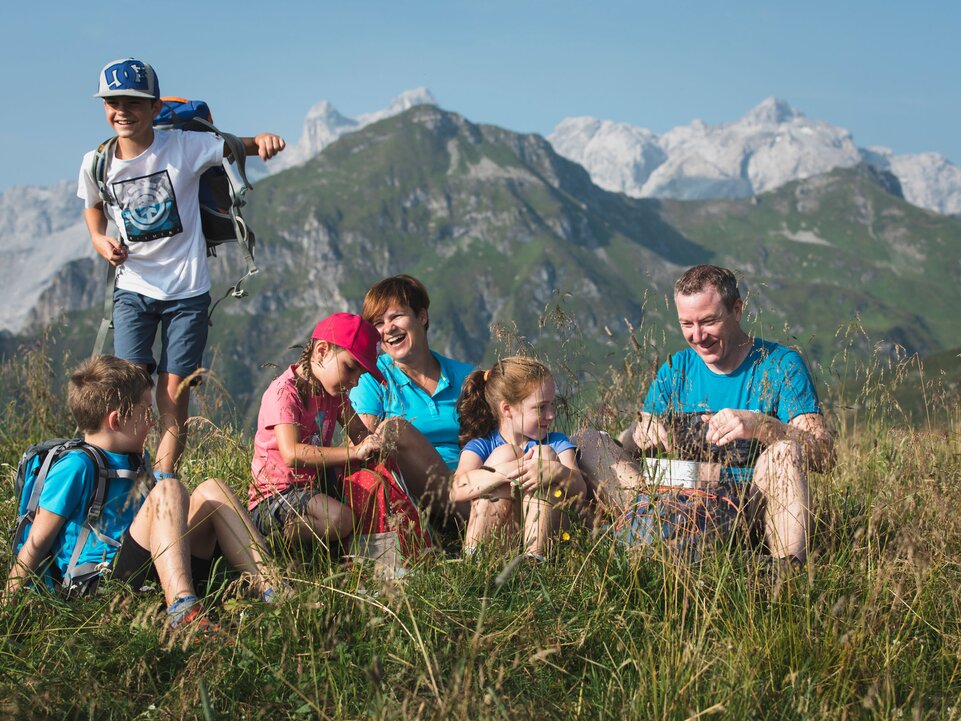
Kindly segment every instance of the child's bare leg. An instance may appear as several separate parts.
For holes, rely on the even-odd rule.
[[[283,531],[287,542],[297,542],[308,545],[317,540],[344,540],[353,533],[354,515],[349,507],[324,494],[318,494],[310,499],[303,515],[292,517]]]
[[[506,484],[491,492],[488,498],[478,498],[471,502],[470,518],[467,527],[464,545],[465,549],[476,548],[479,543],[487,539],[504,529],[513,530],[515,524],[514,509],[515,505],[510,486]]]
[[[539,556],[545,555],[549,541],[559,527],[562,520],[562,515],[559,510],[554,508],[550,502],[534,495],[525,495],[523,499],[524,527],[524,549],[526,553]]]
[[[187,423],[189,403],[189,384],[184,384],[181,391],[184,377],[167,373],[159,373],[156,391],[156,398],[159,417],[160,439],[157,453],[156,464],[160,471],[173,473],[185,448],[187,433]]]
[[[562,483],[555,476],[555,482],[532,493],[524,495],[524,551],[541,556],[545,555],[550,539],[568,523],[567,512],[578,511],[583,502],[587,487],[578,475],[574,474]],[[542,463],[560,463],[557,453],[549,446],[542,446],[535,448],[535,458],[539,458]]]
[[[130,527],[130,535],[135,542],[150,552],[168,605],[179,598],[196,595],[190,572],[187,516],[190,496],[179,480],[171,478],[159,482],[150,492]]]
[[[547,549],[549,540],[556,531],[562,520],[562,513],[553,505],[555,487],[551,486],[544,488],[540,488],[533,493],[525,494],[523,498],[524,542],[525,552],[543,557]],[[550,446],[540,445],[535,448],[534,458],[545,464],[559,461],[557,454]],[[563,492],[556,500],[560,501],[565,496]]]
[[[249,516],[232,490],[221,479],[208,479],[194,490],[190,497],[188,520],[191,554],[199,558],[211,558],[218,543],[226,559],[235,569],[252,576],[262,589],[279,583],[280,574],[271,561],[262,536],[254,526]]]

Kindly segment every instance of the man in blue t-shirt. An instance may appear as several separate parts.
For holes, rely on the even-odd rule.
[[[705,461],[705,455],[724,464],[720,478],[744,485],[746,499],[763,512],[766,542],[773,558],[793,563],[805,560],[810,521],[807,469],[824,470],[834,462],[833,440],[827,430],[811,377],[799,353],[787,347],[750,337],[739,324],[744,306],[732,271],[708,264],[690,268],[675,284],[675,301],[682,333],[689,347],[673,355],[660,369],[646,397],[638,420],[620,436],[623,450],[608,443],[603,435],[586,431],[578,441],[583,464],[603,500],[621,487],[638,485],[640,477],[634,456],[656,450]]]

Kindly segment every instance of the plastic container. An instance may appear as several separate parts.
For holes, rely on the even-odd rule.
[[[700,478],[700,466],[699,462],[656,458],[644,458],[644,469],[645,477],[650,484],[661,486],[670,486],[688,488],[695,488]]]

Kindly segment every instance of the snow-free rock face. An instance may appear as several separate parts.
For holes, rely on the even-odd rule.
[[[908,202],[945,214],[961,213],[961,169],[935,153],[895,156],[885,149],[859,149],[848,130],[805,116],[783,100],[769,97],[736,122],[714,126],[695,120],[659,136],[644,128],[592,118],[567,118],[560,123],[548,138],[560,154],[585,166],[598,186],[632,196],[686,199],[713,199],[729,197],[746,197],[836,169],[866,162],[899,178]]]
[[[953,164],[940,154],[931,152],[927,153],[895,155],[890,149],[879,147],[871,147],[864,151],[865,159],[869,164],[880,169],[889,171],[899,179],[905,199],[915,205],[946,215],[961,215],[961,167]]]
[[[395,98],[383,109],[359,115],[355,118],[345,117],[329,101],[321,100],[309,110],[304,122],[302,135],[298,143],[279,155],[266,166],[266,173],[273,174],[291,167],[301,165],[317,155],[326,147],[343,135],[385,118],[394,116],[417,105],[437,105],[436,100],[428,89],[422,87],[405,91]]]
[[[0,306],[0,331],[19,332],[35,319],[37,307],[46,307],[49,312],[42,320],[53,317],[66,309],[76,307],[74,295],[53,292],[63,280],[61,276],[73,262],[96,257],[82,219],[82,202],[76,196],[76,182],[65,181],[49,187],[24,186],[12,188],[0,195],[0,235],[5,260],[0,265],[0,285],[3,289],[4,302]]]

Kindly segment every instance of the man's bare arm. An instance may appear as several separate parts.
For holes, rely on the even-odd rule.
[[[816,413],[802,414],[785,423],[772,416],[749,410],[724,409],[705,418],[709,427],[707,437],[709,442],[722,446],[732,441],[742,439],[755,439],[768,445],[781,440],[793,440],[800,444],[806,462],[812,470],[823,472],[833,466],[835,458],[833,439],[826,426],[823,415]]]

